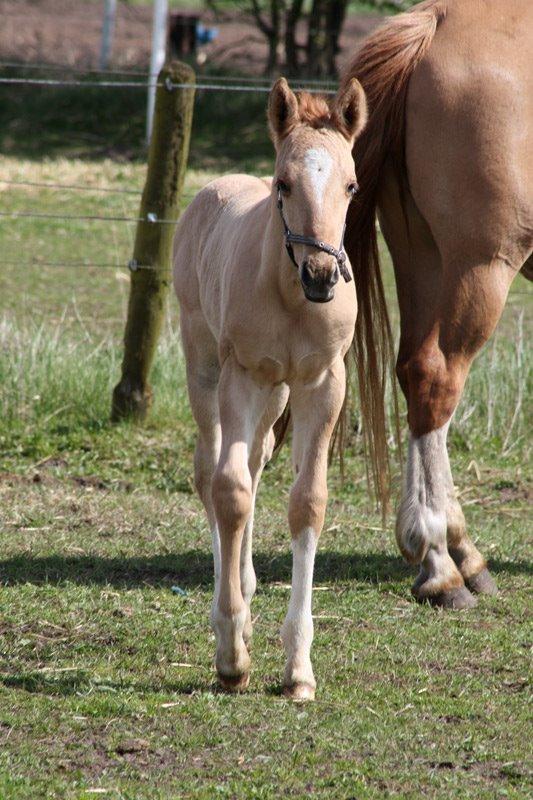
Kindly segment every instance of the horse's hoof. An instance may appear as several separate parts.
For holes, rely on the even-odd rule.
[[[498,591],[496,583],[487,568],[483,568],[478,574],[465,579],[465,583],[469,590],[477,594],[497,595]]]
[[[420,603],[427,602],[436,607],[440,607],[445,609],[458,610],[473,608],[477,605],[477,600],[471,593],[466,586],[455,587],[433,594],[426,594],[421,591],[415,591],[413,586],[413,594]]]
[[[228,693],[236,693],[244,691],[248,687],[250,678],[250,673],[246,672],[239,675],[224,675],[219,672],[217,672],[218,681],[221,688]]]
[[[315,687],[308,683],[300,682],[302,683],[295,683],[283,687],[283,692],[286,697],[296,702],[302,702],[313,701],[315,698]]]

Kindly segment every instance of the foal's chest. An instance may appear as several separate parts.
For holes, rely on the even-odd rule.
[[[243,325],[242,321],[237,327],[232,326],[223,340],[222,353],[232,351],[240,365],[247,369],[258,383],[274,385],[283,382],[290,383],[294,381],[310,382],[319,376],[339,357],[343,357],[350,345],[353,334],[353,326],[340,326],[335,329],[316,326],[314,330],[310,330],[296,322],[275,325],[271,323],[260,332]]]

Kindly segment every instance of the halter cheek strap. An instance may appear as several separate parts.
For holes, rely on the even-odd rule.
[[[346,265],[347,258],[344,249],[344,238],[346,227],[346,222],[343,227],[340,244],[338,249],[329,244],[315,238],[293,233],[289,227],[283,212],[283,202],[281,189],[278,185],[277,203],[284,229],[285,246],[289,257],[295,266],[299,269],[299,265],[294,255],[293,244],[298,244],[310,246],[316,249],[327,253],[336,259],[340,273],[346,282],[350,282],[352,277]]]

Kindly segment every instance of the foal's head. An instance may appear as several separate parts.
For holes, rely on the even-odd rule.
[[[277,155],[274,182],[274,189],[281,201],[281,207],[284,223],[280,217],[280,226],[286,225],[285,236],[292,250],[292,257],[298,267],[300,280],[306,297],[314,302],[327,302],[333,298],[335,285],[343,267],[343,247],[342,242],[347,208],[357,189],[352,153],[352,145],[366,123],[366,104],[364,91],[355,78],[331,101],[305,93],[294,94],[283,77],[274,85],[270,95],[268,112],[269,124]],[[296,241],[304,236],[315,243]],[[325,243],[325,249],[318,246]]]

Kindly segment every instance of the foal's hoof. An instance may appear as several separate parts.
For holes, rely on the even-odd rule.
[[[446,609],[457,610],[473,608],[477,605],[477,600],[471,593],[466,586],[455,587],[433,594],[427,594],[413,587],[412,593],[420,603],[427,602],[436,607],[440,607]]]
[[[315,698],[315,687],[308,683],[300,682],[302,683],[295,683],[283,687],[283,695],[296,702],[302,702],[313,701]]]
[[[495,595],[499,592],[496,583],[487,568],[483,568],[477,575],[465,579],[465,583],[470,591],[479,594]]]
[[[229,693],[238,693],[244,691],[248,687],[250,679],[250,673],[246,672],[239,675],[224,675],[218,672],[217,675],[220,687],[225,691]]]

